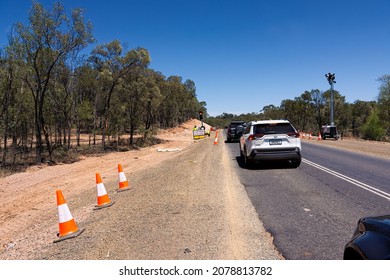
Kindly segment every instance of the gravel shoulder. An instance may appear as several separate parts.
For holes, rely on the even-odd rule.
[[[135,260],[166,259],[282,259],[272,243],[272,236],[266,232],[247,196],[246,191],[233,173],[232,162],[227,155],[221,134],[219,138],[219,144],[214,144],[214,132],[208,139],[192,141],[192,127],[199,124],[195,119],[176,128],[162,132],[159,137],[168,141],[163,144],[144,149],[89,158],[72,164],[31,168],[27,172],[16,174],[0,179],[0,191],[2,198],[0,220],[0,239],[2,246],[0,256],[2,260],[59,259],[89,260],[124,259]],[[85,230],[81,235],[75,238],[55,243],[58,226],[55,193],[56,189],[61,189],[77,225]],[[96,202],[95,172],[101,173],[106,190],[114,204],[110,207],[93,211]],[[117,163],[121,163],[131,186],[130,190],[117,193]]]

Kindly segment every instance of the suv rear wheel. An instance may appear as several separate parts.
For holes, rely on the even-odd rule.
[[[241,154],[241,156],[244,162],[244,166],[247,168],[249,168],[253,166],[253,162],[247,155],[246,146],[244,149],[244,153],[240,152]]]

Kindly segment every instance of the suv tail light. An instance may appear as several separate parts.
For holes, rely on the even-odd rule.
[[[248,140],[253,140],[257,138],[261,138],[265,135],[263,134],[251,134],[250,136],[249,134]]]
[[[292,137],[299,138],[300,136],[301,135],[297,132],[290,132],[286,134],[290,137]]]

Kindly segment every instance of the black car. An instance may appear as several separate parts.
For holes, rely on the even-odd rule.
[[[344,251],[344,260],[390,260],[390,215],[384,215],[386,216],[368,217],[359,219],[357,227],[350,241],[346,245]]]
[[[227,142],[236,141],[238,141],[241,136],[243,131],[244,131],[246,124],[244,121],[233,121],[228,125],[226,133],[227,137]]]

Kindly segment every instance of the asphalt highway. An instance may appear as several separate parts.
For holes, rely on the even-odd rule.
[[[274,243],[278,250],[286,259],[301,260],[335,260],[342,259],[344,246],[351,237],[359,218],[366,216],[386,215],[390,213],[390,161],[363,155],[354,152],[342,151],[305,142],[302,144],[303,162],[298,168],[293,168],[287,163],[270,163],[258,165],[251,169],[244,168],[239,155],[239,143],[224,143],[228,148],[229,155],[235,162],[234,168],[240,181],[244,186],[266,230],[274,236]]]

